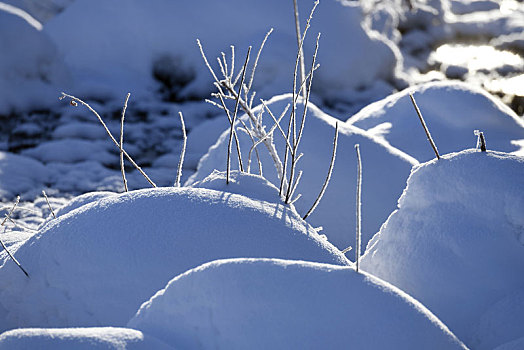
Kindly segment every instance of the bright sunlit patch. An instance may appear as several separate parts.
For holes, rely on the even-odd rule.
[[[445,64],[449,65],[451,64],[466,67],[471,71],[476,71],[482,69],[492,70],[505,65],[517,66],[521,66],[524,64],[524,60],[519,56],[508,51],[501,51],[486,45],[482,45],[444,44],[437,49],[433,55],[433,60]]]
[[[497,79],[489,82],[485,82],[485,86],[488,90],[492,91],[501,92],[508,95],[513,95],[524,96],[524,74],[523,74],[507,79]]]

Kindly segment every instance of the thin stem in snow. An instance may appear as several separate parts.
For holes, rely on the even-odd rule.
[[[120,165],[121,171],[124,187],[124,191],[128,193],[128,188],[124,165],[123,144],[124,126],[124,122],[125,114],[127,109],[128,101],[130,97],[130,93],[128,93],[126,97],[121,117],[120,138]]]
[[[242,88],[244,82],[246,70],[249,60],[251,49],[251,45],[248,49],[244,65],[242,69],[242,74],[238,92],[234,110],[234,113],[232,118],[230,131],[228,143],[227,164],[226,175],[226,183],[229,184],[230,170],[230,158],[232,141],[235,121],[236,121],[236,117],[238,112],[239,102],[241,94]],[[240,171],[243,171],[242,166]],[[242,157],[239,155],[240,159]]]
[[[257,53],[251,73],[250,79],[247,85],[247,87],[246,96],[251,89],[254,79],[255,72],[257,67],[260,56],[263,49],[268,38],[273,31],[272,27],[267,33],[263,40],[261,45]],[[250,106],[252,106],[251,103]]]
[[[359,273],[359,264],[361,252],[361,195],[362,173],[362,169],[361,156],[360,151],[359,144],[356,144],[355,146],[357,157],[357,179],[356,202],[356,248],[355,252],[356,272]]]
[[[328,185],[331,177],[336,157],[337,146],[338,138],[338,121],[336,124],[335,132],[335,136],[333,142],[333,148],[331,160],[327,176],[325,180],[321,190],[317,198],[308,212],[304,215],[303,219],[305,220],[309,215],[311,215],[318,205],[323,196]]]
[[[42,192],[43,196],[44,195],[46,201],[52,215],[55,220],[56,218],[56,216],[54,211],[51,206],[50,202],[46,193],[43,189]]]
[[[153,187],[157,187],[156,185],[147,175],[140,167],[123,148],[121,148],[119,144],[114,137],[101,117],[89,104],[74,96],[62,92],[62,96],[60,99],[67,97],[74,101],[78,102],[87,107],[98,119],[113,142],[123,153],[126,157],[131,163]]]
[[[304,59],[303,48],[301,45],[300,32],[301,34],[300,25],[299,14],[297,1],[293,0],[294,9],[295,29],[296,31],[297,45],[299,52],[300,58],[301,78],[301,82],[305,82],[305,66]],[[305,97],[305,92],[304,94],[304,99]]]
[[[485,138],[483,132],[478,131],[480,130],[475,130],[475,134],[478,136],[477,145],[477,149],[480,145],[480,148],[482,152],[486,152],[487,151]]]
[[[233,128],[233,130],[237,152],[238,160],[240,169],[243,169],[243,165],[241,157],[240,145],[236,131]],[[226,105],[223,97],[223,93],[218,93],[218,97],[221,102],[222,106],[222,108],[225,112],[231,127],[232,123],[232,119],[230,113],[230,112]],[[220,92],[221,90],[220,84],[216,83],[216,85]]]
[[[426,134],[427,138],[431,145],[435,154],[437,159],[440,159],[440,156],[436,146],[431,135],[423,117],[418,106],[412,93],[409,94],[412,103],[415,109],[417,114]]]
[[[187,143],[187,137],[185,125],[183,116],[182,112],[179,111],[180,121],[181,119],[181,125],[183,136],[183,143],[180,155],[179,163],[178,163],[176,180],[174,186],[176,187],[180,187],[180,183],[182,174],[182,170],[185,154]]]
[[[29,278],[29,274],[27,272],[15,258],[9,251],[2,241],[0,239],[0,243],[1,245],[8,255],[19,268],[26,276],[28,278]],[[4,234],[6,230],[6,229],[4,226]]]
[[[20,201],[20,196],[17,196],[15,202],[10,210],[6,215],[4,219],[0,225],[3,226],[4,226],[7,220],[10,219],[11,216],[14,211],[18,205]]]

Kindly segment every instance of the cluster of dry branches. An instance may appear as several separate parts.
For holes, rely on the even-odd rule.
[[[279,195],[286,204],[291,204],[300,198],[300,194],[295,195],[299,183],[302,176],[302,171],[297,171],[297,165],[303,154],[299,152],[299,147],[305,126],[314,73],[320,66],[316,63],[320,34],[316,38],[315,49],[310,69],[306,74],[303,51],[303,46],[312,19],[319,2],[318,0],[314,3],[302,34],[300,28],[297,4],[294,0],[295,24],[298,48],[294,68],[292,87],[292,102],[286,106],[277,118],[264,99],[259,99],[262,106],[257,112],[252,108],[256,93],[252,89],[255,73],[260,56],[265,44],[273,29],[269,30],[261,44],[251,69],[250,78],[246,79],[252,47],[248,48],[244,64],[239,71],[235,73],[235,47],[231,46],[231,56],[229,61],[224,51],[217,60],[221,75],[221,79],[208,60],[201,42],[197,38],[197,43],[204,61],[213,78],[217,92],[212,94],[216,101],[206,100],[225,112],[230,125],[226,163],[226,184],[230,181],[231,158],[234,139],[239,168],[241,172],[251,173],[252,154],[255,154],[260,175],[263,175],[260,155],[257,148],[260,144],[264,144],[273,162],[276,174],[280,182]],[[321,199],[329,182],[335,160],[338,134],[338,123],[334,139],[333,153],[327,177],[317,198],[311,208],[304,216],[305,219],[314,211]],[[237,129],[247,134],[252,144],[247,155],[247,167],[243,161]],[[282,161],[273,141],[274,133],[278,129],[285,142],[284,160]],[[267,131],[262,118],[265,111],[272,119],[274,124]],[[290,114],[286,132],[282,127],[280,122],[290,109]],[[297,107],[300,100],[304,106],[301,116]],[[234,101],[234,106],[232,110],[226,105],[228,100]],[[247,117],[243,118],[238,118],[239,107]]]

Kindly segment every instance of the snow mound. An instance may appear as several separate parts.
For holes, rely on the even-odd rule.
[[[30,197],[38,196],[41,192],[44,183],[50,182],[54,175],[54,172],[45,167],[42,163],[30,158],[10,153],[0,152],[0,200],[5,201],[13,200],[17,195],[21,195],[23,199]]]
[[[454,82],[432,82],[399,92],[366,107],[347,121],[353,125],[368,130],[384,123],[392,123],[388,134],[384,136],[385,140],[394,146],[413,156],[420,161],[430,160],[434,156],[408,94],[413,93],[419,107],[441,155],[473,147],[476,141],[473,130],[481,130],[485,135],[488,149],[507,152],[524,152],[514,141],[524,139],[524,123],[511,109],[495,98],[484,91],[462,83]]]
[[[274,259],[232,259],[212,262],[189,271],[177,277],[142,306],[135,317],[129,323],[130,327],[140,329],[177,348],[190,349],[274,349],[278,348],[295,349],[326,349],[345,348],[350,344],[353,349],[464,349],[462,345],[446,327],[420,303],[396,288],[368,274],[358,274],[351,268],[323,264]]]
[[[241,68],[248,45],[258,48],[269,28],[275,29],[262,54],[254,87],[260,97],[283,92],[291,87],[297,45],[292,3],[278,0],[264,1],[229,0],[225,3],[207,0],[175,2],[169,0],[133,1],[77,0],[46,24],[44,29],[56,42],[80,85],[80,94],[95,93],[105,97],[113,95],[120,97],[131,89],[136,97],[146,90],[156,86],[152,75],[167,83],[165,87],[177,97],[205,96],[213,89],[211,77],[205,67],[196,44],[197,37],[201,40],[211,63],[220,71],[215,59],[223,51],[229,53],[229,45],[236,45],[236,69]],[[305,52],[308,58],[312,56],[317,32],[322,32],[321,47],[318,60],[322,67],[316,75],[318,93],[345,89],[352,89],[373,84],[377,80],[390,80],[394,78],[399,53],[392,43],[374,32],[367,31],[360,25],[364,15],[358,5],[341,1],[327,1],[320,4],[312,22],[312,27],[305,46]],[[311,8],[313,1],[300,5],[301,24],[303,28]],[[147,27],[147,31],[135,23],[141,23]]]
[[[362,268],[402,289],[420,301],[436,314],[453,332],[469,346],[476,349],[491,349],[491,346],[481,346],[485,340],[490,345],[497,345],[506,338],[494,339],[498,333],[504,336],[509,332],[503,322],[482,322],[482,334],[476,334],[474,325],[481,321],[484,313],[500,300],[524,288],[524,214],[524,199],[521,192],[524,187],[524,158],[503,153],[468,150],[459,153],[447,155],[438,160],[431,161],[416,168],[408,180],[407,187],[399,201],[399,209],[392,214],[376,236],[369,243],[366,253],[362,259]],[[502,319],[511,315],[490,314],[489,319]]]
[[[115,192],[103,191],[98,191],[96,192],[89,192],[75,197],[71,199],[68,203],[61,207],[57,209],[55,213],[57,217],[65,215],[71,211],[90,203],[100,200],[100,199],[117,195]]]
[[[0,321],[0,329],[16,327],[58,327],[111,325],[122,326],[132,317],[140,305],[175,276],[206,262],[222,258],[253,257],[287,258],[337,264],[348,264],[337,249],[324,240],[288,206],[251,199],[240,195],[205,189],[179,188],[159,188],[138,191],[107,197],[81,207],[49,222],[16,251],[16,256],[31,276],[29,280],[10,262],[0,267],[0,309],[6,310],[8,316]]]
[[[278,194],[278,188],[263,177],[258,175],[244,173],[236,170],[231,172],[230,175],[229,184],[226,183],[226,173],[215,170],[203,180],[193,184],[192,187],[197,188],[204,188],[243,195],[247,197],[259,200],[276,203],[280,203],[281,200]]]
[[[339,122],[339,134],[337,155],[331,180],[323,198],[316,210],[307,220],[315,226],[322,226],[330,241],[341,249],[354,244],[356,175],[357,171],[356,155],[354,145],[359,143],[363,160],[363,239],[364,245],[378,230],[396,205],[412,166],[417,163],[414,159],[373,136],[355,127]],[[295,204],[297,211],[303,215],[308,211],[315,201],[327,175],[332,153],[335,124],[338,120],[324,113],[309,102],[306,122],[299,151],[304,154],[297,166],[298,171],[302,170],[303,174],[296,192],[303,195]],[[192,186],[195,182],[203,179],[215,169],[225,170],[229,130],[226,130],[200,161],[197,172],[190,177],[186,184]],[[265,146],[261,144],[258,149],[262,163],[263,176],[276,186],[280,186],[274,164]],[[288,103],[292,102],[292,95],[287,94],[275,97],[266,103],[276,116],[280,115]],[[244,164],[248,163],[248,154],[253,142],[243,132],[237,132]],[[276,130],[273,141],[282,161],[284,160],[285,142],[283,136]],[[259,173],[255,152],[253,152],[251,167],[253,173]],[[274,123],[266,112],[263,117],[267,131]],[[238,169],[236,150],[233,145],[232,168]],[[290,111],[280,122],[283,127],[289,123]],[[300,101],[297,106],[297,110],[302,111],[304,107]],[[261,107],[257,106],[253,111],[257,114]]]
[[[0,46],[2,50],[0,57],[0,89],[2,93],[0,97],[0,113],[8,114],[14,110],[27,110],[31,108],[41,109],[50,106],[52,101],[57,101],[58,91],[57,84],[65,84],[68,79],[67,71],[56,47],[47,35],[32,25],[19,12],[8,12],[7,6],[0,6]]]
[[[28,329],[18,329],[5,332],[0,335],[0,349],[11,350],[42,349],[67,350],[89,350],[93,349],[116,350],[126,349],[131,350],[146,350],[155,349],[161,350],[173,349],[160,341],[133,329],[107,327],[103,328],[99,328]]]

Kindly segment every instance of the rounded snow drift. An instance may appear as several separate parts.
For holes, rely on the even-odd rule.
[[[172,348],[164,343],[147,335],[137,330],[122,328],[105,327],[103,328],[81,328],[47,329],[18,329],[5,332],[0,335],[0,350],[23,350],[32,349],[75,350],[117,350],[121,349],[136,350],[168,350]]]
[[[510,328],[504,329],[510,315],[496,315],[496,311],[505,308],[492,308],[498,301],[524,288],[524,199],[521,192],[524,187],[524,158],[503,153],[469,150],[447,156],[421,165],[412,172],[403,195],[399,201],[399,209],[391,215],[380,231],[369,243],[366,253],[362,259],[362,268],[404,290],[428,307],[461,339],[469,346],[476,349],[491,349],[502,341],[507,341]],[[475,325],[482,321],[482,317],[488,310],[492,310],[485,317],[498,321],[480,323],[482,334],[475,334]]]
[[[421,162],[431,160],[434,156],[410,98],[409,93],[413,94],[435,142],[442,154],[460,151],[474,146],[476,141],[474,130],[481,130],[486,135],[488,149],[506,152],[515,152],[524,153],[518,142],[522,143],[524,138],[524,122],[506,105],[482,89],[464,83],[447,81],[445,82],[432,82],[404,90],[367,106],[349,119],[348,123],[366,130],[388,125],[389,127],[383,138],[393,146],[411,155]]]
[[[463,345],[439,320],[417,301],[394,287],[366,273],[356,273],[353,268],[314,263],[274,259],[232,259],[212,262],[189,271],[171,280],[167,286],[144,304],[128,325],[160,339],[176,348],[189,349],[331,349],[350,347],[356,349],[464,349]]]
[[[7,311],[6,319],[0,321],[0,328],[5,329],[15,327],[63,327],[74,326],[125,325],[142,303],[167,284],[169,280],[187,270],[216,259],[240,257],[264,257],[306,260],[343,265],[349,263],[338,250],[320,237],[315,230],[298,216],[294,209],[286,205],[255,200],[240,195],[206,189],[178,188],[160,188],[130,192],[104,198],[76,209],[50,222],[16,251],[16,257],[29,273],[30,278],[26,278],[11,261],[6,261],[0,269],[0,308]]]

